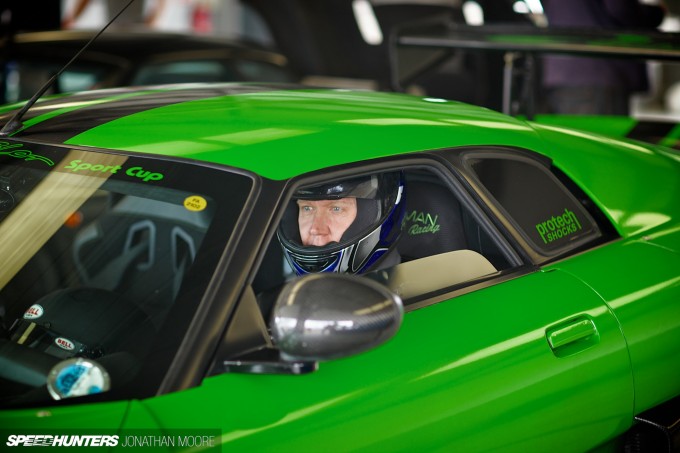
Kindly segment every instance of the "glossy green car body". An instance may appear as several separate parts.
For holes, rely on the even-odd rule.
[[[185,159],[225,171],[235,168],[257,181],[236,227],[241,236],[230,241],[204,292],[193,297],[201,301],[162,385],[146,397],[120,400],[21,407],[0,411],[0,426],[6,431],[109,430],[123,437],[138,430],[216,430],[222,451],[583,451],[614,446],[637,423],[634,419],[680,396],[680,362],[676,360],[680,341],[680,155],[667,148],[510,118],[495,112],[450,101],[393,94],[236,85],[200,86],[81,93],[38,103],[24,122],[24,129],[10,137],[28,148],[45,143],[180,161]],[[276,227],[281,207],[294,188],[336,169],[343,172],[413,165],[449,174],[448,179],[512,248],[516,261],[508,270],[422,297],[412,304],[405,296],[406,312],[399,332],[387,343],[364,353],[321,363],[317,371],[298,375],[215,372],[237,309]],[[459,149],[536,156],[536,160],[549,162],[593,213],[602,231],[601,238],[552,255],[536,248],[483,189],[458,155]],[[526,205],[540,202],[542,194],[536,192]]]

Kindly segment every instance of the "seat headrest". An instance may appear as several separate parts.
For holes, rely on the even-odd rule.
[[[402,224],[402,234],[399,244],[398,249],[404,260],[416,259],[455,250],[467,248],[460,204],[450,190],[444,186],[435,182],[427,181],[408,181],[405,192],[406,210]]]

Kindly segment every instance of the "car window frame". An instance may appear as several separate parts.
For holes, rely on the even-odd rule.
[[[512,236],[513,242],[534,265],[541,266],[599,246],[616,238],[615,230],[604,214],[580,187],[559,169],[551,159],[543,154],[519,147],[495,145],[478,145],[449,149],[440,151],[440,155],[454,166],[465,179],[465,184],[493,219],[497,220],[499,225]],[[541,169],[565,193],[590,216],[592,221],[597,225],[601,233],[599,237],[585,239],[553,252],[547,252],[538,248],[528,239],[527,235],[500,203],[493,196],[479,179],[467,160],[479,156],[507,156],[511,159],[529,161],[535,166]],[[587,199],[587,204],[583,203],[582,199]]]
[[[313,185],[334,179],[339,179],[373,173],[407,169],[424,169],[436,175],[458,200],[463,208],[467,209],[477,223],[482,224],[489,234],[493,236],[511,264],[509,268],[496,273],[437,289],[404,301],[405,311],[410,311],[448,300],[463,294],[497,284],[506,280],[535,271],[535,267],[513,241],[506,231],[499,227],[499,223],[490,217],[488,212],[464,183],[465,179],[458,169],[447,160],[442,158],[438,152],[424,151],[415,153],[353,163],[328,169],[322,169],[289,179],[281,195],[276,214],[273,218],[258,254],[258,259],[248,279],[248,284],[252,285],[271,242],[276,240],[276,232],[286,206],[295,191],[302,186]]]

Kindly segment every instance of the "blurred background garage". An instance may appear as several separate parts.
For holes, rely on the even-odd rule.
[[[394,67],[390,52],[391,38],[394,32],[416,24],[444,24],[448,27],[469,27],[505,26],[512,30],[545,29],[548,25],[542,0],[320,0],[136,0],[103,36],[59,80],[51,92],[180,81],[238,80],[300,82],[304,84],[382,90],[400,90],[472,103],[498,110],[503,110],[505,53],[463,49],[450,52],[431,70],[414,73],[403,86],[395,86]],[[128,0],[1,0],[2,45],[0,52],[3,66],[0,93],[3,103],[26,99],[126,4]],[[649,91],[631,99],[631,114],[676,119],[680,116],[680,65],[669,61],[648,61],[647,66],[651,84]],[[679,30],[680,0],[664,0],[667,13],[658,30],[671,36]]]

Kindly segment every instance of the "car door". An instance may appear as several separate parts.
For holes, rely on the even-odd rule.
[[[493,451],[582,451],[599,445],[627,428],[632,421],[633,385],[626,345],[617,321],[602,299],[584,283],[554,265],[537,266],[516,255],[497,265],[500,270],[459,281],[455,278],[461,263],[450,261],[433,273],[433,255],[406,262],[408,272],[399,274],[405,279],[397,284],[407,310],[399,333],[385,345],[357,356],[321,363],[317,371],[289,375],[249,372],[218,373],[206,379],[200,387],[146,401],[143,405],[164,428],[219,428],[225,448],[268,450],[309,450],[321,447],[334,451],[360,450]],[[470,246],[488,254],[488,243],[500,230],[468,198],[458,195],[467,212],[478,212],[475,221],[488,237]],[[438,222],[444,217],[418,209],[412,219]],[[584,224],[577,243],[600,238]],[[450,177],[454,192],[467,190]],[[194,416],[188,421],[182,414],[190,407]],[[442,276],[440,284],[427,278],[432,275]]]

